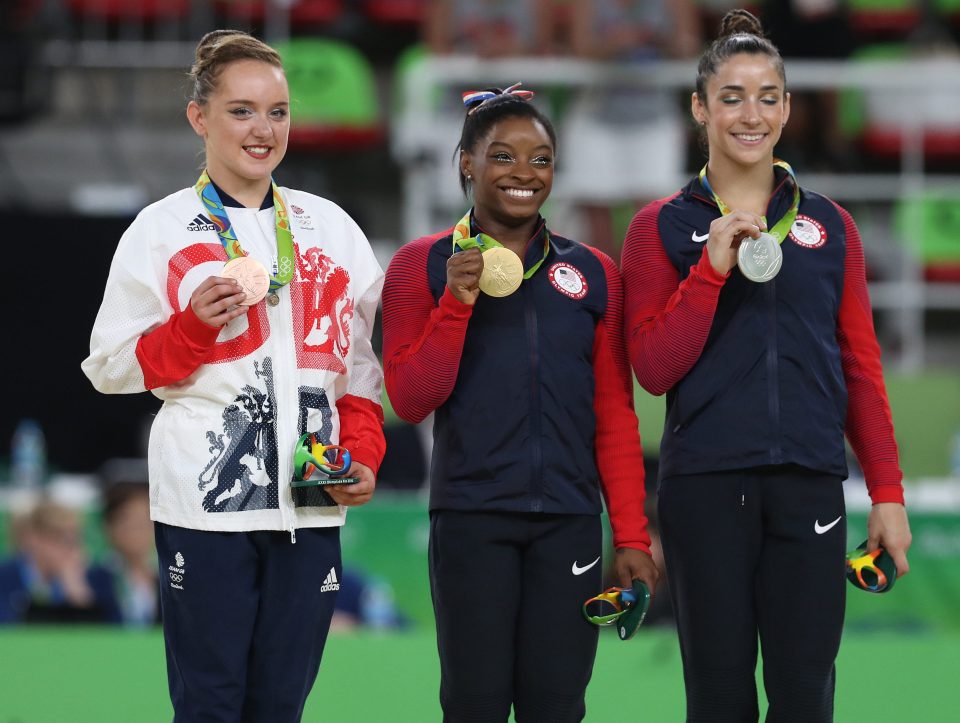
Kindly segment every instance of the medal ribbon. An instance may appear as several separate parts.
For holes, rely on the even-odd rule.
[[[453,252],[458,249],[465,250],[476,247],[480,248],[481,252],[493,247],[504,247],[501,243],[487,234],[479,233],[475,236],[470,237],[470,211],[468,211],[454,227],[453,238]],[[549,253],[549,232],[544,228],[544,245],[542,258],[523,274],[523,279],[529,279],[540,267]]]
[[[768,229],[767,233],[774,237],[780,245],[788,234],[797,216],[800,202],[800,190],[792,167],[787,162],[780,160],[774,160],[773,166],[783,168],[793,181],[794,191],[793,203],[785,215],[772,229]],[[731,210],[717,195],[711,187],[707,178],[707,165],[704,165],[699,174],[699,180],[704,189],[709,192],[723,215],[729,214]],[[765,223],[766,217],[762,216]]]
[[[219,195],[205,169],[195,185],[195,189],[204,207],[217,227],[217,232],[228,258],[232,259],[247,255],[240,245]],[[293,274],[293,240],[287,213],[280,191],[275,182],[271,178],[276,224],[276,238],[278,254],[278,268],[279,272],[276,276],[270,275],[270,291],[274,292],[291,281]]]

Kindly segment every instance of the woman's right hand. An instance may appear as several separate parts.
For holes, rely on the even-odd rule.
[[[195,315],[203,322],[209,326],[216,328],[222,327],[235,318],[245,314],[249,310],[249,306],[239,306],[246,296],[236,279],[212,276],[202,282],[191,295],[190,304]]]
[[[473,306],[480,294],[479,279],[484,266],[482,254],[478,246],[454,254],[447,260],[447,286],[455,297],[462,303]]]
[[[744,237],[758,238],[761,232],[766,231],[766,225],[761,217],[753,213],[738,211],[733,211],[714,220],[711,224],[709,230],[709,237],[706,244],[708,254],[711,264],[717,273],[724,276],[729,273],[737,263],[737,254],[740,243]]]

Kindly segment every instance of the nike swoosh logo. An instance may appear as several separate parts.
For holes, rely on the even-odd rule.
[[[821,535],[833,528],[842,518],[842,516],[840,516],[834,520],[826,525],[822,526],[819,524],[819,520],[815,520],[814,530],[816,534]]]
[[[709,236],[709,232],[702,235],[698,235],[694,230],[691,237],[691,240],[696,243],[702,243],[706,241]]]
[[[580,575],[587,571],[597,564],[601,558],[598,556],[594,561],[587,565],[580,568],[575,560],[572,566],[572,574],[576,576]]]

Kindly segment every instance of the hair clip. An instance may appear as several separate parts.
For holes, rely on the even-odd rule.
[[[472,114],[481,106],[488,101],[500,95],[513,95],[521,100],[528,101],[534,97],[534,92],[529,90],[520,90],[519,86],[523,84],[519,82],[499,92],[491,90],[477,91],[467,91],[462,93],[463,105],[468,108],[468,115]]]

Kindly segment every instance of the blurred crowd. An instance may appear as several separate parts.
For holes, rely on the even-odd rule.
[[[140,628],[160,624],[159,572],[150,513],[145,459],[115,459],[106,462],[98,476],[99,485],[89,502],[37,479],[33,489],[24,489],[16,478],[0,491],[0,498],[9,504],[0,506],[0,521],[6,521],[8,539],[0,541],[0,550],[7,549],[7,555],[0,558],[0,626],[27,624],[101,624]],[[339,632],[357,629],[398,630],[410,626],[410,619],[396,607],[391,584],[356,567],[344,566],[332,628]]]
[[[158,570],[155,557],[147,484],[142,480],[118,480],[105,486],[99,520],[91,519],[92,524],[99,523],[107,549],[99,561],[91,559],[85,516],[82,511],[45,496],[38,497],[34,503],[12,513],[9,523],[12,554],[0,564],[0,623],[103,623],[143,626],[159,623]]]
[[[6,167],[7,188],[0,187],[0,206],[63,202],[82,212],[128,214],[181,185],[178,145],[148,134],[165,123],[187,133],[182,107],[156,109],[164,94],[143,92],[154,80],[150,69],[181,73],[189,63],[189,49],[203,33],[218,26],[248,30],[283,48],[295,107],[286,180],[338,202],[361,224],[369,238],[398,245],[435,224],[411,220],[409,173],[427,161],[448,175],[427,179],[444,211],[462,206],[450,162],[460,121],[459,88],[438,92],[426,132],[434,138],[435,150],[405,143],[398,130],[407,79],[416,79],[424,59],[463,56],[474,58],[559,58],[609,62],[638,68],[665,60],[694,61],[726,9],[743,6],[757,14],[786,59],[864,63],[913,59],[959,59],[960,0],[758,0],[746,3],[729,0],[135,0],[11,0],[0,7],[0,120],[19,126],[56,117],[59,105],[71,104],[73,115],[63,115],[54,130],[92,123],[90,145],[110,143],[112,155],[91,171],[93,149],[63,148],[59,174],[27,150],[49,148],[56,135],[0,141],[0,163]],[[605,83],[592,88],[574,84],[534,88],[561,136],[555,202],[565,204],[554,223],[617,258],[625,224],[637,206],[673,191],[705,161],[689,113],[689,92]],[[791,117],[777,151],[800,173],[895,173],[907,167],[903,126],[911,122],[924,129],[921,172],[955,174],[960,155],[960,98],[949,89],[919,97],[896,89],[794,90]],[[169,149],[168,163],[158,164],[148,150],[155,142]],[[50,176],[40,195],[31,178]],[[99,83],[110,74],[110,93]],[[76,81],[67,92],[62,77]],[[867,259],[881,268],[889,261]]]

